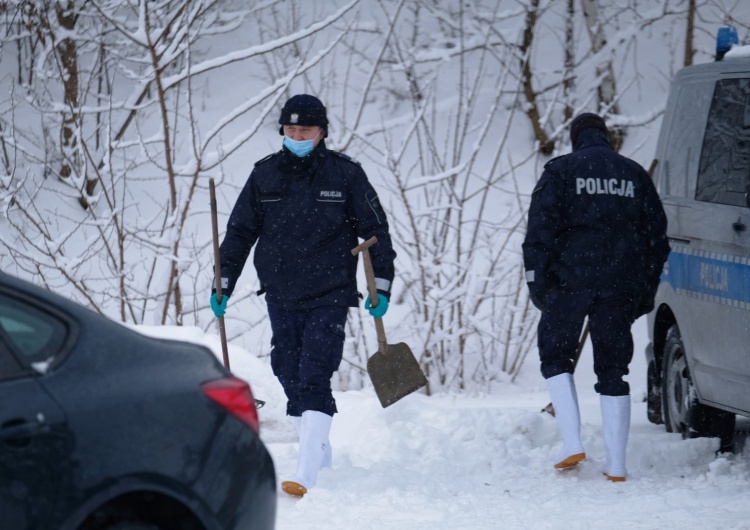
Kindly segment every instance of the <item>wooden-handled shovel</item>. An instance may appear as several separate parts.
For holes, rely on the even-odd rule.
[[[382,319],[374,317],[378,342],[378,351],[368,359],[367,370],[382,407],[385,408],[427,384],[427,380],[409,346],[403,343],[389,345],[386,340],[385,332]],[[378,303],[378,296],[372,264],[368,248],[378,241],[374,236],[352,250],[353,256],[362,253],[370,304],[375,308]]]
[[[573,367],[574,372],[580,357],[583,349],[587,340],[589,333],[589,323],[588,318],[587,320],[580,338],[576,353],[574,358]],[[554,406],[552,402],[551,402],[540,411],[550,413],[554,418],[555,414]]]
[[[212,223],[212,232],[214,255],[215,279],[216,298],[220,304],[223,298],[222,292],[219,245],[217,211],[217,205],[215,193],[215,183],[213,178],[209,178],[210,204]],[[224,318],[223,316],[218,318],[219,322],[220,338],[223,357],[223,363],[226,369],[230,369],[227,338]],[[260,409],[265,405],[265,401],[254,398],[256,409]]]
[[[209,178],[210,199],[210,203],[212,223],[214,257],[216,297],[219,304],[221,304],[223,297],[222,293],[219,248],[218,233],[217,208],[214,178]],[[223,363],[226,369],[230,369],[228,350],[224,318],[223,316],[218,318],[223,358]]]

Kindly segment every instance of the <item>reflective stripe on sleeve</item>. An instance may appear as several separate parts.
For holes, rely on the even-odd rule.
[[[389,281],[381,278],[376,278],[375,281],[376,289],[388,292],[390,292],[392,282]]]

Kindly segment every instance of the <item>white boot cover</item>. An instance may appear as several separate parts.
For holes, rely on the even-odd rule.
[[[318,473],[324,462],[332,420],[332,416],[316,411],[309,410],[304,412],[301,417],[299,452],[297,470],[292,480],[307,489],[314,487],[317,482]]]
[[[625,479],[626,473],[626,451],[629,433],[631,410],[630,396],[612,396],[600,395],[600,401],[603,429],[603,435],[606,452],[606,462],[604,472],[611,481],[621,481]]]
[[[332,451],[330,441],[326,439],[325,446],[325,453],[321,468],[328,468],[332,467]],[[290,416],[294,424],[296,431],[299,437],[301,426],[301,422],[302,420],[300,416]]]
[[[581,422],[576,390],[572,374],[568,373],[563,373],[545,380],[554,409],[556,418],[563,442],[563,447],[555,462],[555,468],[562,469],[573,467],[579,462],[585,459],[585,451],[581,442],[580,435]]]

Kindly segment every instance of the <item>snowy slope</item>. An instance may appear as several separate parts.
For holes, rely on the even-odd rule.
[[[524,381],[504,386],[490,396],[444,395],[429,397],[416,393],[382,410],[372,389],[336,393],[339,411],[334,420],[331,438],[334,451],[334,468],[321,472],[318,486],[298,501],[280,492],[277,529],[386,529],[475,530],[495,528],[514,529],[681,529],[750,529],[750,444],[745,448],[739,435],[735,454],[715,455],[718,439],[681,440],[680,435],[666,433],[662,427],[647,423],[644,399],[645,377],[645,321],[641,318],[634,327],[636,350],[630,378],[633,401],[631,436],[628,451],[629,481],[617,484],[606,482],[600,472],[604,456],[597,394],[593,390],[590,351],[585,349],[576,377],[583,421],[582,435],[589,459],[577,469],[558,473],[550,465],[561,443],[553,417],[539,411],[549,401],[540,376],[527,369]],[[267,365],[242,349],[229,346],[233,372],[250,381],[256,396],[269,402],[260,412],[261,433],[273,456],[280,480],[294,472],[297,450],[295,430],[284,415],[284,395]],[[221,358],[218,337],[193,328],[138,328],[143,332],[205,343]]]

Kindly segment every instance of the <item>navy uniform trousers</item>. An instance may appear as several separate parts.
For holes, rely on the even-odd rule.
[[[332,416],[337,410],[330,383],[334,372],[337,371],[342,358],[348,307],[338,306],[327,306],[302,310],[285,310],[268,304],[268,311],[272,332],[271,364],[274,374],[281,383],[287,398],[287,415],[300,417],[305,410],[315,410]]]
[[[564,373],[573,373],[575,357],[584,320],[588,315],[590,336],[593,345],[594,371],[597,377],[596,391],[602,395],[621,396],[629,394],[629,385],[622,378],[629,373],[628,366],[633,356],[633,342],[631,332],[633,320],[633,298],[625,293],[599,290],[556,287],[551,290],[547,296],[538,328],[538,343],[542,374],[545,379]]]

